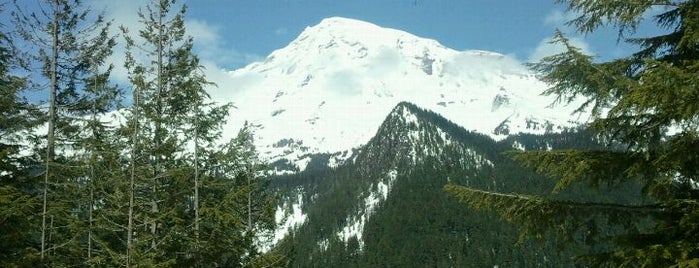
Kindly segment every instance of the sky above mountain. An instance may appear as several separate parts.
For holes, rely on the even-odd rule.
[[[383,27],[398,29],[422,37],[436,40],[444,46],[457,50],[483,50],[496,52],[513,58],[521,62],[533,62],[545,56],[563,51],[560,47],[548,43],[556,28],[563,30],[575,45],[604,61],[629,54],[632,48],[617,41],[617,30],[608,29],[584,36],[577,33],[564,24],[575,15],[565,11],[565,6],[550,0],[505,1],[501,0],[471,0],[467,1],[445,0],[240,0],[181,0],[187,7],[186,22],[188,33],[194,37],[196,50],[206,68],[209,79],[220,84],[225,83],[227,71],[236,70],[250,63],[262,60],[275,50],[285,47],[309,26],[317,25],[322,19],[330,17],[343,17],[366,21]],[[137,10],[148,1],[136,0],[93,0],[85,2],[95,11],[103,11],[107,17],[113,19],[115,26],[124,26],[135,32],[142,27],[138,21]],[[126,82],[126,72],[122,67],[124,49],[121,45],[116,48],[112,61],[116,68],[112,77],[119,83]],[[37,10],[43,0],[24,0],[16,3],[27,10]],[[656,32],[656,28],[646,25],[640,28],[640,36]],[[8,26],[5,16],[0,22]],[[113,27],[114,32],[118,34],[118,27]]]
[[[547,43],[556,28],[566,31],[574,43],[590,53],[597,55],[602,59],[608,59],[628,54],[629,47],[617,43],[617,32],[612,29],[585,36],[576,33],[563,24],[574,15],[565,12],[565,6],[550,0],[509,1],[497,0],[476,0],[464,1],[442,0],[356,0],[348,1],[326,0],[238,0],[234,1],[214,0],[191,0],[183,2],[188,6],[187,22],[189,33],[195,37],[201,57],[224,69],[232,70],[265,57],[274,50],[285,46],[307,27],[317,24],[324,18],[337,16],[363,20],[385,27],[398,29],[412,33],[418,36],[437,40],[445,46],[458,50],[476,49],[492,51],[512,56],[524,62],[534,61],[559,49]],[[106,13],[118,22],[137,29],[136,8],[145,1],[133,0],[95,0],[92,4],[98,9],[105,7]]]

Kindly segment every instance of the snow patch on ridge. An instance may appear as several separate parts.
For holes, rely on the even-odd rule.
[[[296,199],[277,207],[275,214],[275,221],[277,226],[271,245],[276,244],[284,238],[289,232],[305,223],[307,216],[302,210],[303,204],[303,194],[300,190],[297,194]]]
[[[331,156],[328,161],[328,167],[333,168],[335,168],[345,163],[354,156],[356,156],[354,153],[356,149],[352,147],[352,149],[336,153],[332,155]]]
[[[364,211],[358,214],[362,215],[353,217],[348,216],[346,219],[346,225],[336,234],[338,238],[347,243],[351,237],[357,238],[359,245],[359,249],[363,250],[364,246],[363,235],[363,230],[366,223],[371,216],[378,208],[381,202],[387,199],[391,189],[396,180],[398,171],[394,169],[388,172],[384,178],[376,184],[371,185],[369,195],[363,199],[363,205]],[[372,190],[376,188],[376,192]]]

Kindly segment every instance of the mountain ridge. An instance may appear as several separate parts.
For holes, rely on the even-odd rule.
[[[560,143],[545,143],[558,138],[542,136],[526,143],[530,138],[522,137],[496,141],[487,135],[467,130],[436,113],[408,102],[400,102],[393,109],[367,144],[360,147],[350,161],[333,168],[307,170],[291,176],[274,180],[280,184],[286,184],[291,194],[289,200],[302,199],[303,222],[296,224],[278,247],[289,251],[295,260],[292,267],[322,266],[327,267],[375,267],[415,265],[459,267],[489,265],[521,265],[523,256],[530,261],[534,259],[552,268],[561,263],[552,248],[547,245],[545,250],[526,250],[514,245],[518,237],[514,228],[493,215],[467,210],[440,190],[447,182],[487,189],[512,190],[526,188],[542,192],[550,185],[545,183],[527,186],[528,180],[518,182],[495,179],[504,174],[508,177],[531,176],[501,155],[503,151],[513,149],[517,140],[528,149],[537,144],[556,147]],[[300,212],[289,210],[289,222],[294,222],[292,214]],[[500,233],[495,237],[489,236],[492,232]]]

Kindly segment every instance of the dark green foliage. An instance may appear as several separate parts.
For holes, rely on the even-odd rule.
[[[556,181],[555,191],[571,191],[575,185],[589,185],[598,189],[599,194],[580,199],[557,199],[544,195],[504,194],[463,187],[450,186],[446,189],[471,207],[496,211],[506,219],[518,223],[523,233],[541,237],[549,231],[563,244],[569,246],[585,243],[595,245],[597,250],[579,257],[593,266],[649,267],[695,267],[699,265],[697,193],[699,140],[697,136],[699,57],[699,1],[598,1],[560,0],[580,16],[568,23],[583,33],[592,32],[601,26],[610,25],[618,27],[622,40],[639,46],[639,50],[631,56],[600,63],[571,45],[561,32],[556,32],[555,41],[568,47],[566,52],[545,58],[532,66],[551,87],[544,93],[558,96],[558,101],[566,103],[578,97],[588,100],[577,110],[593,112],[590,127],[608,142],[608,148],[520,152],[510,154],[517,162]],[[640,38],[629,38],[651,7],[661,12],[653,18],[656,24],[668,33],[662,35]],[[631,189],[645,197],[634,200],[612,200],[606,197],[630,184],[639,186]]]
[[[31,144],[36,163],[22,165],[24,169],[39,169],[37,163],[41,162],[40,174],[43,179],[39,212],[41,225],[35,227],[41,232],[39,244],[40,257],[46,265],[56,266],[85,264],[92,256],[92,210],[95,198],[95,184],[94,175],[104,175],[88,171],[99,165],[94,157],[101,153],[110,154],[97,145],[100,141],[96,137],[107,133],[104,125],[95,118],[115,108],[119,91],[107,85],[111,66],[105,66],[105,59],[110,55],[115,44],[114,37],[109,35],[109,25],[100,14],[95,15],[79,1],[44,1],[42,10],[23,10],[16,2],[13,14],[16,36],[21,38],[25,45],[20,49],[13,51],[18,57],[17,61],[28,71],[40,70],[39,75],[31,76],[25,82],[26,88],[37,88],[46,95],[48,111],[42,111],[40,123],[48,125],[48,132],[36,127],[24,133],[30,138],[22,140],[24,144]],[[25,148],[25,153],[32,150]]]
[[[17,66],[13,54],[11,41],[6,34],[4,25],[0,27],[0,191],[0,242],[0,267],[13,267],[39,265],[39,253],[36,246],[38,242],[33,235],[38,228],[36,212],[39,206],[39,200],[34,190],[37,185],[37,171],[27,167],[32,167],[38,164],[35,159],[27,155],[28,146],[22,143],[26,141],[23,137],[37,124],[37,108],[21,98],[22,92],[26,89],[24,81],[19,77],[11,75],[12,68]]]
[[[266,167],[257,157],[257,152],[252,145],[253,137],[252,130],[246,125],[233,140],[209,154],[209,159],[205,162],[211,167],[205,174],[200,192],[202,222],[200,248],[199,253],[205,266],[237,267],[241,264],[264,263],[275,260],[274,254],[262,255],[254,243],[257,236],[274,228],[274,206],[276,202],[268,188],[269,181],[261,176]]]
[[[221,129],[225,122],[230,105],[218,105],[212,102],[204,88],[211,85],[204,76],[198,58],[193,53],[193,39],[187,36],[184,26],[185,6],[175,12],[175,1],[154,1],[139,12],[143,28],[138,33],[138,39],[130,36],[128,29],[121,28],[125,34],[128,48],[126,66],[130,72],[134,101],[123,132],[129,141],[132,154],[129,158],[134,186],[127,192],[134,195],[130,208],[133,212],[127,227],[127,265],[149,265],[195,267],[236,267],[275,259],[274,255],[262,256],[254,244],[260,234],[273,228],[273,200],[267,189],[267,181],[261,178],[266,167],[257,157],[253,142],[252,130],[246,126],[235,139],[220,146]],[[146,60],[141,61],[134,53],[143,52]]]

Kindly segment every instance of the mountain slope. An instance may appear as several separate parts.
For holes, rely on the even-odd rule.
[[[398,177],[405,176],[413,171],[414,167],[424,162],[431,161],[438,163],[448,163],[449,169],[463,171],[475,176],[484,168],[492,168],[493,164],[483,153],[478,151],[455,135],[458,127],[448,122],[441,122],[433,120],[440,116],[421,109],[413,104],[401,101],[385,119],[375,135],[366,146],[362,147],[351,165],[359,171],[356,175],[365,181],[357,184],[365,187],[359,196],[353,210],[349,213],[342,230],[337,232],[337,236],[343,241],[348,242],[353,236],[357,239],[360,249],[364,246],[362,236],[364,227],[373,214],[390,195]]]
[[[497,265],[512,266],[555,266],[568,261],[557,254],[550,244],[536,245],[536,250],[526,250],[527,245],[514,246],[517,236],[515,229],[492,214],[470,211],[446,195],[441,189],[447,182],[505,191],[524,190],[543,194],[552,185],[544,183],[530,185],[528,180],[521,182],[521,176],[533,176],[499,154],[513,147],[514,141],[505,140],[498,142],[485,135],[467,131],[437,114],[420,108],[413,104],[403,102],[394,107],[378,129],[375,136],[345,164],[333,169],[308,170],[276,183],[284,183],[296,194],[303,193],[303,213],[305,221],[278,246],[286,248],[294,258],[294,267],[383,267],[430,266],[477,267]],[[522,146],[534,147],[531,143],[521,140]]]
[[[289,45],[272,53],[262,62],[257,62],[230,73],[232,80],[231,85],[223,85],[224,91],[211,93],[218,99],[232,99],[238,107],[227,129],[234,131],[245,119],[258,126],[258,149],[273,162],[279,160],[292,164],[278,171],[286,172],[306,169],[311,154],[344,152],[331,156],[331,165],[336,165],[351,157],[353,148],[366,144],[379,127],[385,116],[400,102],[407,101],[432,110],[468,129],[500,139],[517,132],[540,133],[556,131],[576,125],[570,121],[570,109],[564,108],[551,109],[546,107],[553,99],[538,95],[545,87],[535,76],[517,61],[505,55],[483,51],[458,51],[444,47],[435,40],[421,38],[402,31],[380,27],[366,22],[343,18],[328,18],[305,30]]]

